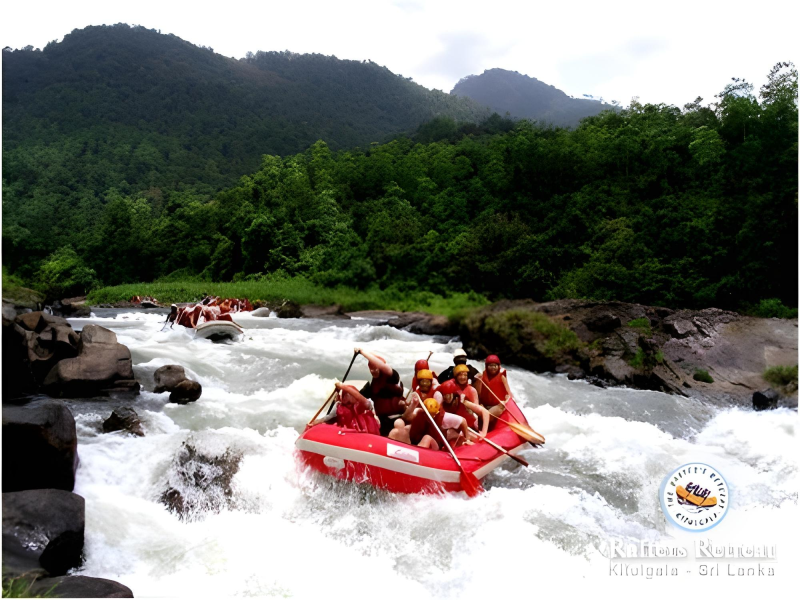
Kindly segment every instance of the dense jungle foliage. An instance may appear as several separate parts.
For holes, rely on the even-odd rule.
[[[592,297],[670,306],[742,308],[768,298],[776,307],[797,306],[797,72],[791,63],[776,65],[757,97],[749,83],[735,80],[708,106],[700,98],[684,107],[632,103],[627,109],[586,118],[576,130],[538,127],[526,121],[513,123],[494,115],[480,124],[448,116],[434,118],[411,135],[357,149],[333,150],[347,142],[317,141],[299,154],[261,156],[259,167],[223,191],[214,191],[224,154],[182,174],[180,161],[165,160],[163,143],[188,153],[180,131],[173,138],[166,119],[135,117],[162,131],[133,140],[122,135],[145,125],[110,125],[86,106],[75,122],[39,112],[30,138],[17,128],[3,156],[3,259],[11,274],[65,296],[93,287],[140,281],[239,280],[300,276],[322,286],[378,287],[403,292],[475,292],[490,297]],[[277,74],[278,54],[244,60],[248,69],[261,61]],[[49,145],[46,123],[75,132]],[[202,130],[222,141],[223,135],[202,121],[177,128]],[[79,106],[66,82],[57,89],[67,106]],[[198,111],[174,102],[176,111]],[[220,97],[234,92],[219,85]],[[241,125],[246,116],[231,117]]]

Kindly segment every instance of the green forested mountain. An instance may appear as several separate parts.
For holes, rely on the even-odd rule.
[[[491,297],[589,297],[685,307],[741,308],[769,298],[797,307],[798,265],[797,211],[798,173],[797,71],[791,63],[776,64],[758,95],[748,83],[734,80],[710,105],[699,99],[683,107],[632,103],[630,107],[585,118],[573,131],[492,116],[476,123],[476,111],[464,104],[462,113],[435,116],[408,135],[354,149],[338,149],[336,143],[322,139],[294,154],[263,153],[237,144],[245,135],[217,148],[215,157],[193,160],[224,137],[210,119],[247,130],[250,122],[266,126],[258,115],[223,111],[221,98],[251,89],[236,78],[207,90],[185,65],[173,71],[183,95],[196,101],[184,120],[137,112],[135,96],[149,94],[145,83],[127,101],[131,110],[118,110],[96,89],[93,102],[81,102],[72,82],[43,88],[45,97],[59,98],[66,117],[28,90],[18,64],[8,63],[16,83],[3,90],[19,105],[3,113],[12,126],[4,131],[3,222],[4,265],[13,274],[68,295],[92,285],[195,278],[222,281],[279,276],[302,276],[324,285],[440,292],[475,290]],[[208,57],[208,69],[245,69],[255,77],[287,79],[318,99],[327,71],[318,64],[351,65],[334,59],[277,54],[255,55],[239,63],[146,30],[123,30],[123,34],[174,43],[177,58],[183,51]],[[336,112],[298,95],[295,106],[325,126],[358,129],[364,124],[342,107],[343,121],[335,121]],[[68,70],[63,76],[109,87],[111,98],[124,98],[124,91],[114,88],[116,65],[109,62],[107,75]],[[229,185],[223,150],[253,168]],[[398,82],[401,90],[418,88],[378,67],[352,64]],[[114,114],[123,124],[91,116],[95,100]],[[43,61],[54,46],[43,52],[13,52],[25,61]],[[419,93],[433,115],[438,97]],[[170,108],[166,87],[151,98]],[[349,77],[332,77],[336,84],[354,89]],[[100,35],[111,35],[115,28],[98,28]],[[374,106],[358,114],[380,115]],[[209,139],[195,147],[189,139]]]
[[[513,118],[522,118],[562,127],[576,127],[583,118],[596,115],[614,107],[594,100],[572,98],[559,89],[531,77],[512,71],[496,68],[484,71],[482,75],[471,75],[461,79],[451,91],[452,95],[469,98],[489,107],[494,111],[502,115],[507,113]]]
[[[258,52],[238,61],[153,30],[120,24],[75,30],[60,43],[49,43],[42,51],[5,49],[3,56],[3,142],[4,242],[40,258],[71,239],[69,232],[86,227],[75,215],[75,207],[101,209],[111,188],[125,194],[144,192],[158,199],[164,189],[189,189],[209,194],[235,183],[240,175],[257,170],[262,154],[285,155],[300,152],[321,138],[333,149],[350,148],[387,140],[439,115],[472,122],[488,115],[487,109],[468,99],[459,99],[418,85],[374,63],[343,60],[321,55],[300,55],[287,52]]]

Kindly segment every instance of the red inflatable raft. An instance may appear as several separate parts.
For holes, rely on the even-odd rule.
[[[376,435],[338,427],[334,424],[322,423],[307,427],[296,442],[298,459],[303,464],[319,472],[349,481],[369,483],[376,487],[399,493],[436,493],[444,491],[457,492],[462,490],[460,480],[461,472],[447,450],[434,451],[407,444]],[[455,452],[466,472],[474,474],[480,481],[509,457],[485,442],[457,447]],[[528,444],[505,424],[498,421],[496,427],[486,437],[513,454]],[[509,421],[528,423],[512,399],[501,417]]]

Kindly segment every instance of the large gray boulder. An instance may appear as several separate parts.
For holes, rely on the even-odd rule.
[[[45,489],[6,493],[2,493],[2,510],[3,544],[4,554],[7,541],[12,551],[19,552],[20,547],[37,556],[41,566],[51,575],[64,575],[69,569],[81,566],[84,541],[85,515],[85,502],[82,497],[70,492],[52,489]]]
[[[52,589],[50,597],[71,598],[134,598],[133,594],[130,588],[112,580],[75,575],[39,579],[30,587],[30,594],[40,596]]]
[[[4,493],[30,489],[53,488],[70,491],[74,488],[75,477],[78,461],[76,426],[72,414],[62,401],[49,399],[33,402],[23,406],[3,405],[2,444],[2,488]]]
[[[59,361],[48,374],[43,383],[46,392],[52,396],[79,397],[104,396],[114,392],[138,394],[140,385],[134,379],[131,355],[127,347],[117,342],[116,335],[109,330],[95,325],[87,325],[81,333],[79,347],[79,353],[77,357]]]

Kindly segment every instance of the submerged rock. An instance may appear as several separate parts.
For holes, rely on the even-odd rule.
[[[52,589],[50,597],[73,598],[134,598],[131,589],[113,580],[76,575],[74,576],[64,576],[41,579],[37,580],[30,588],[30,594],[40,596]]]
[[[2,494],[4,552],[7,541],[13,545],[17,545],[37,556],[42,567],[52,575],[64,575],[69,569],[81,566],[84,541],[85,513],[85,501],[81,496],[67,491],[51,489],[45,489],[6,493]]]
[[[243,455],[228,448],[220,454],[215,454],[209,451],[197,449],[191,440],[183,443],[174,459],[168,473],[168,485],[160,498],[161,503],[183,520],[194,520],[202,517],[204,512],[216,512],[233,505],[233,490],[230,483],[238,471]]]
[[[114,410],[110,416],[103,423],[103,429],[104,433],[109,433],[117,431],[124,431],[136,436],[142,437],[145,435],[142,429],[140,419],[135,410],[130,407],[121,407]]]
[[[4,492],[9,492],[32,489],[51,488],[73,491],[78,462],[76,425],[73,416],[65,404],[58,400],[35,401],[25,406],[3,406],[3,429],[2,488]]]
[[[193,402],[199,399],[202,393],[202,388],[201,384],[193,380],[185,379],[175,386],[169,397],[169,403],[186,404]]]
[[[286,300],[276,309],[276,313],[279,318],[301,318],[303,314],[299,304],[296,302],[290,300]]]
[[[770,410],[777,409],[780,398],[780,394],[776,391],[770,388],[755,392],[752,397],[753,408],[757,411]]]

